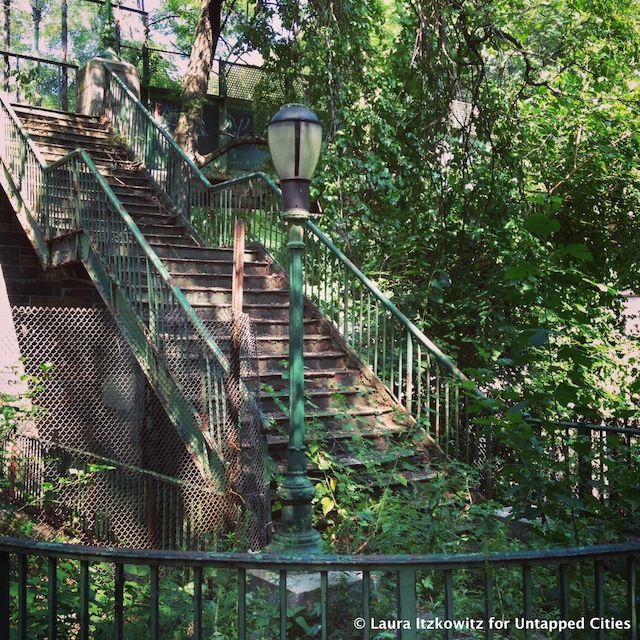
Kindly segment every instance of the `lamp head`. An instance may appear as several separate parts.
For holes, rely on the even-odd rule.
[[[315,113],[302,104],[287,104],[282,107],[271,119],[267,126],[268,145],[275,169],[281,182],[292,180],[301,180],[310,181],[319,158],[322,139],[322,127]]]

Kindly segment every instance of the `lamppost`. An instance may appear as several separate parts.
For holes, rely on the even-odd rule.
[[[319,157],[322,137],[322,127],[316,115],[303,104],[289,104],[282,107],[269,122],[267,129],[268,144],[272,160],[281,184],[284,217],[288,224],[289,310],[289,434],[286,475],[278,493],[283,503],[280,529],[274,533],[272,548],[276,551],[303,552],[320,552],[320,537],[311,524],[311,501],[316,491],[307,474],[307,462],[305,441],[303,336],[303,287],[304,223],[309,215],[309,184]]]

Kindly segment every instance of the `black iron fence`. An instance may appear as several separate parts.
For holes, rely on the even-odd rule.
[[[598,546],[489,554],[402,556],[341,556],[289,557],[270,554],[218,553],[123,550],[0,538],[0,638],[70,637],[147,638],[262,638],[390,638],[517,638],[638,638],[638,560],[640,542]],[[307,585],[304,599],[299,598],[301,580]]]

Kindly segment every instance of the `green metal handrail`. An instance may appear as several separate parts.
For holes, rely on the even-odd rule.
[[[48,166],[21,124],[6,98],[1,96],[0,103],[1,156],[29,214],[49,239],[71,232],[82,232],[89,241],[83,260],[91,263],[91,252],[112,283],[99,283],[101,291],[133,348],[134,354],[145,371],[156,379],[156,388],[165,407],[202,472],[209,478],[224,482],[227,441],[220,437],[228,417],[226,406],[226,391],[221,383],[230,373],[229,363],[202,319],[197,315],[181,290],[172,283],[171,276],[86,152],[80,148]],[[186,401],[176,409],[176,389]],[[168,377],[157,368],[160,360]],[[114,284],[117,289],[116,295],[111,290]],[[146,344],[138,343],[141,335]],[[88,271],[94,277],[91,266]]]
[[[518,621],[578,621],[597,638],[615,621],[621,631],[615,636],[638,640],[638,561],[640,541],[596,546],[490,553],[377,556],[294,556],[266,554],[185,552],[103,548],[0,537],[0,636],[9,638],[10,628],[18,629],[18,638],[47,631],[50,638],[73,625],[83,639],[90,636],[89,604],[92,600],[94,623],[116,640],[124,638],[125,620],[145,619],[144,637],[157,640],[184,623],[183,614],[166,605],[176,599],[175,576],[169,590],[163,589],[163,579],[175,568],[191,592],[190,637],[199,640],[217,632],[243,640],[250,637],[290,637],[289,624],[301,619],[324,640],[330,637],[372,638],[383,620],[402,621],[398,627],[400,640],[416,640],[430,630],[443,629],[444,638],[453,638],[455,633],[491,638],[513,630]],[[288,610],[287,579],[303,571],[319,585],[305,606]],[[329,579],[333,572],[349,572],[354,585],[340,600],[341,614],[335,615],[336,600],[330,598]],[[80,600],[71,617],[61,615],[59,602],[72,590]],[[203,620],[206,601],[224,596],[230,607],[217,606],[215,620]],[[144,603],[124,597],[135,588],[138,594],[143,584],[149,589]],[[47,581],[30,581],[28,576],[47,571]],[[98,589],[107,596],[101,604],[90,595]],[[263,593],[270,583],[277,602]],[[569,638],[566,627],[559,630],[560,637]],[[256,576],[264,576],[262,586],[256,584]],[[216,579],[204,580],[205,572]],[[265,621],[256,629],[255,620]],[[64,570],[65,580],[57,580]]]
[[[484,396],[441,350],[415,326],[312,220],[305,223],[307,234],[304,290],[308,299],[317,305],[356,356],[380,378],[394,397],[433,437],[445,453],[474,464],[485,459],[487,434],[471,428],[469,420],[469,405]],[[286,265],[286,228],[281,213],[281,191],[266,174],[257,172],[209,187],[193,190],[191,211],[193,225],[206,242],[219,246],[231,246],[233,241],[233,224],[236,216],[242,216],[247,224],[247,234],[254,241],[262,245],[278,264]]]

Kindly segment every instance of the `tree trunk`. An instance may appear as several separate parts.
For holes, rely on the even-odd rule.
[[[222,7],[225,0],[201,0],[201,10],[187,71],[183,81],[181,100],[181,112],[174,133],[175,140],[188,156],[197,161],[197,141],[204,99],[207,93],[208,84],[216,47],[220,33]]]
[[[33,39],[34,55],[39,57],[40,51],[40,26],[42,18],[42,14],[43,8],[39,2],[35,2],[32,0],[31,5],[32,16],[34,32]]]
[[[67,0],[62,0],[61,5],[61,34],[62,56],[62,61],[66,63],[68,60],[68,11]],[[61,101],[61,108],[66,111],[68,108],[68,69],[65,65],[61,71],[61,78],[62,80],[60,97]]]
[[[4,47],[6,51],[11,51],[11,0],[4,0],[3,4],[5,33],[4,36]],[[5,62],[4,79],[4,85],[5,91],[9,91],[11,70],[10,59],[8,55],[4,55]]]

